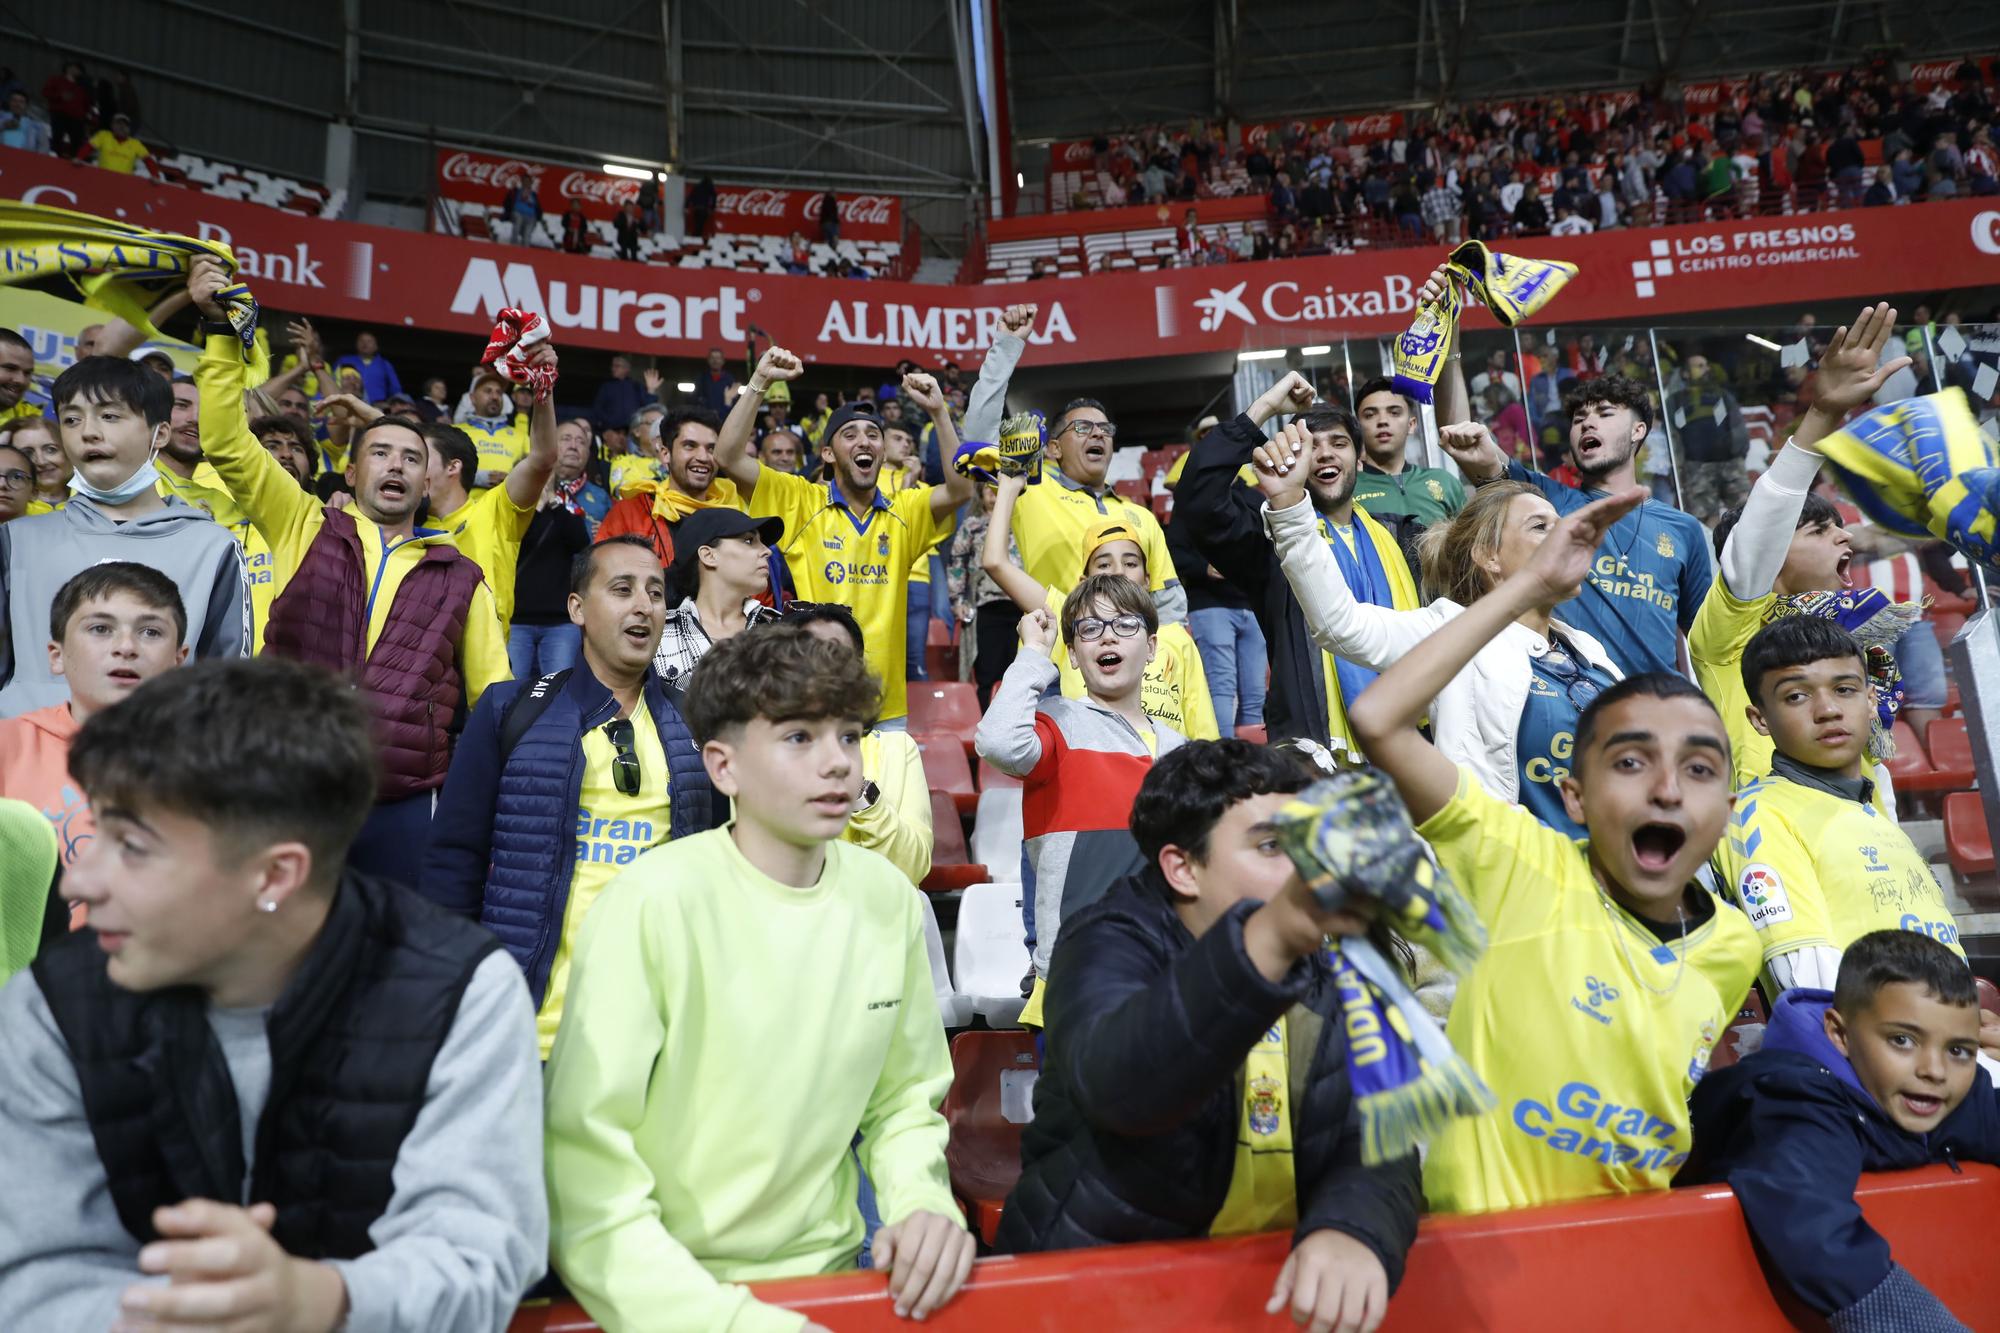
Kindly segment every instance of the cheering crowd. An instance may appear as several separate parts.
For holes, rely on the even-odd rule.
[[[1159,127],[1093,139],[1090,169],[1069,207],[1109,207],[1258,194],[1268,198],[1266,227],[1246,230],[1237,249],[1212,237],[1181,249],[1186,262],[1222,262],[1338,252],[1357,244],[1423,244],[1524,235],[1571,235],[1612,228],[2000,193],[2000,160],[1988,74],[1970,59],[1925,93],[1900,80],[1889,61],[1815,74],[1762,74],[1721,88],[1713,106],[1696,106],[1648,87],[1629,99],[1587,94],[1453,108],[1395,123],[1387,134],[1348,138],[1348,121],[1336,116],[1321,129],[1296,120],[1235,142],[1222,126]]]
[[[1478,1212],[1726,1179],[1781,1281],[1840,1330],[1962,1328],[1860,1216],[1859,1171],[2000,1158],[1999,1026],[1983,1026],[1953,914],[1898,814],[1881,760],[1902,692],[1893,649],[1923,609],[1853,585],[1847,520],[1818,487],[1827,450],[1910,362],[1886,304],[1823,339],[1810,406],[1747,494],[1707,525],[1648,490],[1636,462],[1661,409],[1642,382],[1602,372],[1563,385],[1567,481],[1523,466],[1479,419],[1454,347],[1436,381],[1442,470],[1409,462],[1421,414],[1386,378],[1334,400],[1291,373],[1193,445],[1168,526],[1109,486],[1118,423],[1088,396],[1041,423],[1006,407],[1038,311],[1009,308],[969,390],[910,367],[884,393],[786,418],[801,358],[768,346],[739,385],[715,351],[698,407],[666,408],[623,367],[588,417],[558,415],[559,359],[539,316],[505,311],[461,409],[439,382],[411,401],[372,341],[335,367],[301,322],[293,362],[257,384],[222,264],[195,257],[185,291],[203,353],[191,378],[88,346],[30,408],[27,344],[0,330],[0,486],[22,512],[1,525],[0,874],[0,1154],[17,1176],[0,1218],[0,1320],[15,1328],[503,1329],[523,1296],[559,1281],[604,1328],[813,1328],[744,1284],[864,1265],[886,1273],[896,1313],[921,1319],[954,1298],[977,1251],[946,1173],[948,1053],[924,937],[933,814],[907,703],[933,578],[945,576],[983,710],[971,745],[1022,786],[1023,1023],[1041,1034],[1041,1074],[997,1248],[1011,1253],[1284,1229],[1295,1239],[1263,1310],[1317,1330],[1373,1330],[1393,1297],[1422,1212]],[[1753,986],[1771,1007],[1762,1052],[1703,1076]],[[1449,1109],[1411,1110],[1445,1067],[1460,1071]]]

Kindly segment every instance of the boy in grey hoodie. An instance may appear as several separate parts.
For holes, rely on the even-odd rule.
[[[56,512],[23,518],[0,529],[0,717],[10,717],[63,701],[68,692],[48,661],[43,630],[57,591],[82,569],[110,559],[132,561],[159,570],[177,585],[188,614],[187,641],[195,658],[246,656],[251,651],[250,602],[240,551],[228,532],[201,510],[160,492],[154,458],[172,413],[171,390],[157,375],[130,361],[102,356],[82,359],[57,378],[51,392],[62,448],[74,471],[71,500]]]

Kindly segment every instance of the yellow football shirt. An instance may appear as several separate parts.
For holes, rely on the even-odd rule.
[[[1877,808],[1777,776],[1766,776],[1739,789],[1726,838],[1717,855],[1724,892],[1740,905],[1762,943],[1764,960],[1812,946],[1843,950],[1863,934],[1882,929],[1905,929],[1925,934],[1963,955],[1956,921],[1927,862],[1897,822]]]
[[[906,654],[908,627],[906,611],[911,567],[918,555],[954,527],[952,516],[934,517],[931,506],[932,487],[922,484],[891,496],[879,489],[865,518],[855,516],[834,482],[821,483],[763,468],[747,506],[752,517],[781,517],[785,525],[783,550],[800,600],[839,603],[851,609],[864,634],[868,664],[883,682],[882,721],[907,715]]]
[[[1147,714],[1190,739],[1219,740],[1219,729],[1197,644],[1184,624],[1166,624],[1158,628],[1156,654],[1145,670],[1141,690],[1141,706]],[[1061,694],[1081,700],[1087,693],[1081,672],[1071,664],[1065,641],[1056,643],[1052,656],[1059,670]],[[1049,589],[1045,604],[1059,626],[1064,596]]]
[[[1045,471],[1039,484],[1027,487],[1016,502],[1011,529],[1024,569],[1047,588],[1071,589],[1082,580],[1084,569],[1083,542],[1088,531],[1109,516],[1125,518],[1138,531],[1152,590],[1156,593],[1179,582],[1162,530],[1151,511],[1108,490],[1101,498],[1090,493],[1054,469]]]
[[[537,1022],[541,1059],[547,1060],[556,1037],[569,980],[575,944],[587,914],[605,887],[643,852],[670,839],[671,802],[666,755],[642,695],[630,716],[641,775],[640,794],[628,797],[617,790],[613,766],[616,750],[603,726],[592,728],[581,740],[585,765],[574,831],[574,865],[559,938]]]
[[[133,174],[138,161],[152,156],[145,143],[130,135],[121,142],[110,130],[99,130],[89,141],[95,152],[98,165],[107,170],[122,174]]]
[[[467,502],[448,515],[432,515],[430,525],[445,532],[455,548],[482,568],[503,627],[511,625],[520,545],[534,517],[534,508],[523,509],[515,504],[504,485],[472,492]]]
[[[1739,787],[1770,773],[1774,747],[1770,738],[1759,733],[1748,720],[1746,710],[1751,701],[1742,680],[1741,663],[1748,642],[1763,627],[1776,600],[1775,592],[1747,602],[1737,598],[1728,588],[1725,579],[1718,573],[1692,624],[1687,640],[1696,681],[1716,706],[1722,718],[1731,747],[1734,785]]]
[[[1287,1018],[1281,1017],[1253,1046],[1238,1077],[1237,1091],[1241,1101],[1230,1185],[1223,1204],[1209,1227],[1210,1236],[1254,1234],[1277,1229],[1289,1230],[1297,1225],[1297,1193],[1291,1110],[1288,1100],[1291,1078]]]
[[[1760,955],[1756,931],[1727,903],[1682,939],[1666,943],[1599,889],[1585,847],[1545,827],[1526,809],[1498,800],[1463,768],[1453,801],[1417,829],[1476,909],[1489,934],[1487,953],[1461,981],[1446,1029],[1450,1039],[1498,1098],[1496,1108],[1481,1117],[1457,1119],[1431,1143],[1424,1167],[1425,1195],[1435,1212],[1476,1212],[1667,1188],[1692,1145],[1686,1099],[1756,975]]]
[[[473,441],[477,451],[476,471],[506,473],[525,456],[529,448],[527,420],[524,414],[515,414],[499,427],[479,424],[471,420],[461,423],[461,427]]]

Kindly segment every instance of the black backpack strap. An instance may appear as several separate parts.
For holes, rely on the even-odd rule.
[[[499,735],[499,762],[503,767],[511,752],[534,723],[547,709],[564,686],[571,673],[569,668],[542,676],[514,698],[502,716]]]

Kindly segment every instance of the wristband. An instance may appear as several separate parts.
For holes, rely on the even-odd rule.
[[[753,375],[745,387],[745,391],[762,396],[768,393],[769,381],[760,384]]]
[[[235,338],[239,336],[234,325],[225,320],[219,321],[204,317],[200,320],[199,331],[204,338],[217,336]]]

